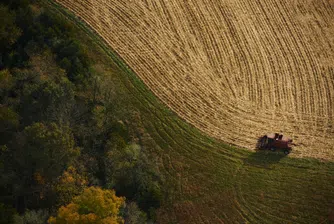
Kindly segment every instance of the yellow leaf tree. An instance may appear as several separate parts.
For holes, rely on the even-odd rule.
[[[83,192],[87,185],[87,180],[85,176],[78,173],[76,169],[72,166],[69,166],[58,179],[52,186],[53,190],[57,195],[57,203],[58,205],[62,205],[70,203],[74,197],[79,195]]]
[[[49,224],[93,224],[97,223],[106,224],[120,224],[124,223],[123,218],[119,215],[120,209],[125,203],[125,198],[116,196],[114,190],[104,190],[98,187],[91,187],[84,190],[82,194],[74,198],[73,202],[67,205],[60,208],[56,217],[50,217],[48,221]]]

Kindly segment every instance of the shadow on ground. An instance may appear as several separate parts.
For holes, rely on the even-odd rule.
[[[244,159],[244,164],[249,165],[256,166],[264,168],[270,168],[271,165],[279,163],[281,159],[282,159],[287,156],[282,152],[281,151],[273,152],[269,150],[257,150],[248,157]]]

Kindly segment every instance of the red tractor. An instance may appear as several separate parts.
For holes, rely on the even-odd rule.
[[[292,149],[291,147],[292,145],[292,139],[289,138],[277,133],[272,133],[265,135],[259,139],[258,149],[268,149],[272,151],[276,151],[278,149],[284,150],[284,154],[286,154],[286,155],[290,153]]]

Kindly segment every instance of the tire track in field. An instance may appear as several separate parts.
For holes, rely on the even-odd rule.
[[[98,33],[129,65],[155,94],[174,111],[187,121],[208,134],[229,143],[252,149],[258,137],[266,132],[281,131],[291,136],[298,145],[290,156],[334,159],[334,113],[333,109],[334,91],[334,43],[333,39],[334,3],[329,0],[310,1],[302,0],[289,1],[285,0],[252,1],[246,0],[224,0],[220,1],[198,0],[181,1],[173,0],[85,0],[56,0],[77,14]],[[282,223],[288,220],[276,217],[276,211],[270,210],[270,204],[264,202],[257,207],[257,201],[262,200],[258,191],[251,192],[248,185],[253,179],[244,175],[243,170],[236,174],[225,165],[229,162],[234,162],[232,157],[225,152],[214,149],[203,141],[200,147],[191,143],[183,149],[181,140],[172,138],[173,129],[156,124],[151,124],[157,139],[162,144],[168,143],[173,149],[161,158],[162,168],[177,184],[171,186],[175,203],[161,220],[183,223],[207,223],[232,222],[231,218],[236,217],[234,222],[249,221]],[[226,173],[231,173],[234,178],[240,178],[230,192],[223,192],[220,188]],[[275,186],[282,186],[294,176],[287,175],[275,180]],[[284,194],[284,190],[279,189],[271,195],[266,195],[272,203],[278,202],[275,193]],[[283,205],[277,209],[284,212],[284,206],[293,207],[295,202],[279,202]],[[301,177],[300,182],[306,186],[310,179]],[[213,163],[209,171],[203,164],[209,161]],[[299,217],[299,222],[307,222],[313,220]],[[269,187],[273,181],[264,174]],[[293,199],[305,197],[297,192]],[[317,207],[317,200],[309,200]],[[185,130],[184,137],[189,137]],[[195,166],[187,166],[188,162]]]
[[[313,157],[327,159],[334,159],[334,111],[333,107],[334,91],[334,29],[332,21],[334,20],[334,5],[332,0],[321,0],[317,1],[299,0],[292,1],[282,0],[255,1],[243,0],[233,1],[229,0],[217,1],[202,0],[190,1],[142,0],[134,1],[116,0],[104,1],[56,0],[68,8],[90,25],[120,55],[159,98],[183,118],[201,130],[228,143],[251,149],[254,148],[257,137],[267,132],[280,131],[293,137],[298,146],[290,156]]]

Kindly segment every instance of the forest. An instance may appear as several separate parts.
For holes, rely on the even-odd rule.
[[[154,222],[156,209],[160,206],[163,195],[161,188],[163,178],[158,169],[156,164],[136,139],[130,122],[120,118],[117,102],[106,85],[101,85],[101,71],[97,71],[95,55],[89,52],[89,41],[84,41],[78,29],[63,16],[52,11],[43,1],[25,0],[2,0],[0,6],[0,165],[0,223],[139,223]]]

